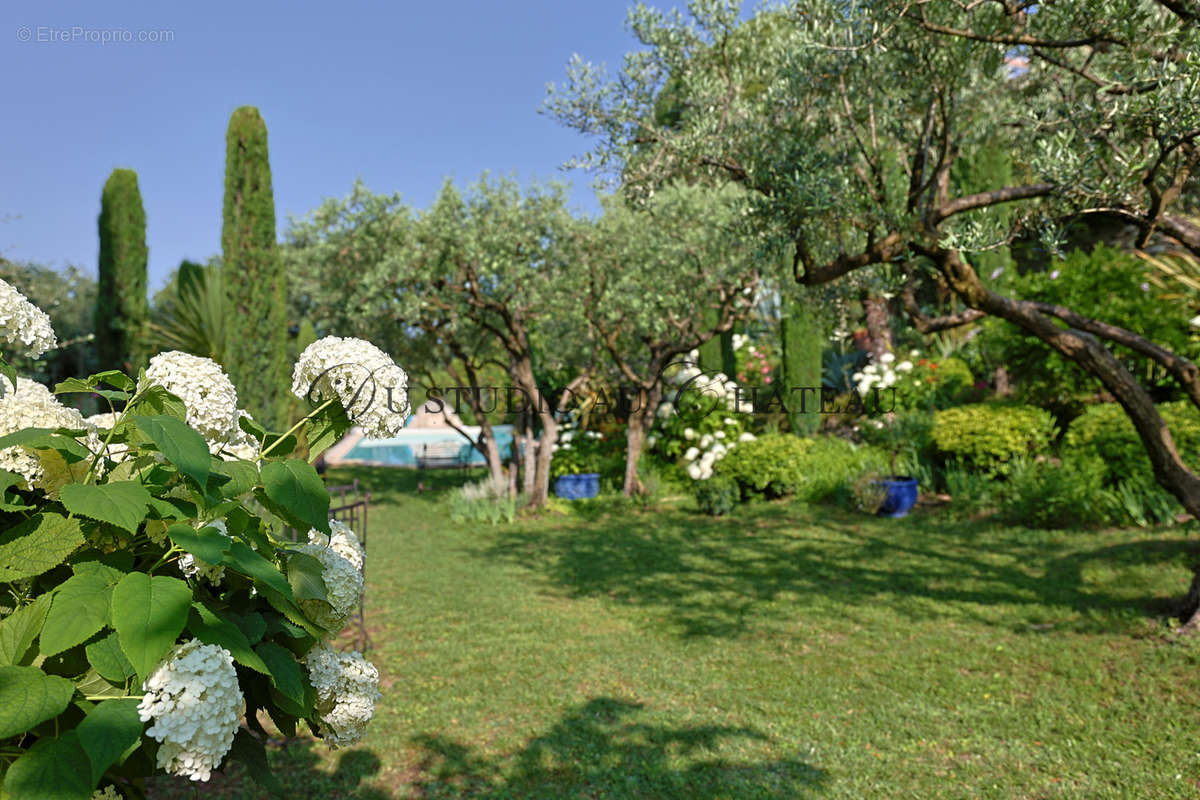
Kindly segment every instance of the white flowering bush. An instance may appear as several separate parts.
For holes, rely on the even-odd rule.
[[[231,758],[246,762],[249,774],[272,790],[279,787],[267,768],[261,711],[288,737],[304,724],[333,747],[357,742],[379,699],[377,670],[358,654],[339,654],[329,646],[361,601],[365,552],[351,528],[328,517],[330,497],[311,463],[357,419],[379,418],[359,397],[326,394],[311,413],[287,432],[269,432],[237,408],[236,394],[221,368],[207,359],[169,352],[158,356],[137,380],[115,371],[62,382],[53,391],[19,376],[8,382],[0,407],[0,794],[9,799],[142,797],[138,781],[157,770],[203,782]],[[57,398],[72,393],[96,394],[112,405],[109,413],[86,419]],[[392,383],[391,403],[408,408],[402,383]],[[301,433],[308,441],[308,461],[294,453]],[[309,530],[307,541],[290,541],[284,530]],[[320,352],[367,353],[334,343]],[[30,338],[3,330],[0,343]],[[375,349],[366,368],[380,375]]]
[[[696,365],[697,354],[694,350],[681,366],[667,375],[667,387],[657,413],[652,433],[653,443],[647,445],[666,459],[679,462],[687,475],[694,481],[706,480],[712,476],[715,464],[740,442],[752,440],[754,436],[746,430],[747,415],[753,410],[748,398],[740,391],[737,383],[721,373],[711,375],[703,373]]]

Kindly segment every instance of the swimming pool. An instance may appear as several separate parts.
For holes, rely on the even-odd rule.
[[[454,429],[424,429],[402,430],[397,436],[384,439],[361,438],[336,460],[340,463],[358,462],[379,465],[416,468],[417,458],[424,452],[426,447],[440,455],[455,454],[454,445],[459,445],[457,452],[460,459],[473,466],[486,466],[484,455],[475,449]],[[492,428],[503,459],[508,460],[513,440],[512,425],[499,425]],[[463,430],[473,437],[478,437],[481,428],[474,426],[464,426]]]

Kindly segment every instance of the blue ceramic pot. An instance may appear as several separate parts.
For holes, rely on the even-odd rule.
[[[585,474],[573,474],[560,476],[555,482],[554,491],[557,497],[571,500],[592,498],[596,497],[599,491],[599,473],[587,473]]]
[[[872,482],[876,485],[885,487],[887,492],[884,502],[877,513],[881,516],[900,518],[906,516],[916,503],[918,492],[918,483],[916,479],[905,476],[897,476],[891,479]]]

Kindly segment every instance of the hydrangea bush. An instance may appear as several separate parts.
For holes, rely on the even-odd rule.
[[[739,390],[738,384],[722,373],[707,375],[695,365],[698,353],[693,351],[681,367],[667,376],[668,390],[657,411],[655,424],[647,447],[670,461],[679,461],[688,477],[697,482],[711,478],[715,465],[740,442],[753,440],[754,436],[746,430],[745,420],[752,409],[750,402]]]
[[[246,763],[249,774],[273,791],[279,789],[266,764],[264,718],[289,737],[303,724],[333,747],[359,741],[379,699],[378,671],[358,653],[340,653],[330,646],[361,599],[364,551],[352,529],[329,517],[330,497],[311,462],[356,422],[373,432],[398,430],[407,414],[406,375],[386,355],[365,341],[328,339],[307,348],[296,367],[293,391],[318,406],[287,433],[268,432],[238,408],[235,388],[215,362],[178,352],[159,354],[136,380],[115,370],[64,382],[51,391],[17,375],[0,359],[0,561],[0,796],[14,799],[142,797],[143,778],[160,771],[203,782],[231,758]],[[20,295],[0,285],[0,343],[38,353],[54,335]],[[111,405],[110,413],[86,420],[56,398],[73,393],[95,393]],[[301,432],[310,444],[306,459],[294,452]],[[286,529],[310,532],[303,542],[285,538]]]

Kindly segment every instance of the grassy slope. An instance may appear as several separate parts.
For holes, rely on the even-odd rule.
[[[273,757],[294,797],[424,797],[955,798],[998,797],[1178,798],[1200,796],[1199,644],[1170,644],[1163,620],[1171,599],[1186,589],[1188,549],[1180,532],[1051,533],[944,521],[923,514],[895,522],[781,503],[751,507],[734,518],[711,520],[684,509],[653,513],[585,506],[578,513],[494,527],[452,525],[441,510],[439,491],[416,495],[411,473],[348,469],[371,487],[377,501],[370,523],[367,612],[386,695],[363,746],[331,754],[302,740]],[[259,796],[235,778],[202,791],[205,797]]]

